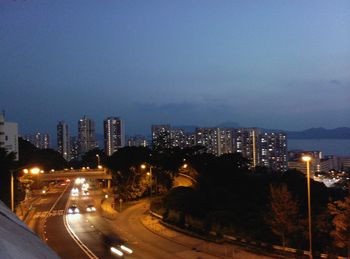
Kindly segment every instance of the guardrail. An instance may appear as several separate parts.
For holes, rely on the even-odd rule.
[[[228,242],[232,242],[244,244],[248,244],[254,247],[265,249],[268,247],[270,247],[277,252],[285,252],[290,254],[301,255],[309,256],[309,251],[302,250],[294,248],[286,247],[275,245],[270,245],[266,243],[246,240],[246,239],[224,234],[222,237],[223,237],[224,241]],[[321,258],[343,259],[347,259],[346,257],[338,256],[333,256],[322,253],[318,255]],[[155,212],[151,211],[150,210],[150,214],[155,217],[161,220],[162,221],[163,220],[163,216]],[[208,234],[214,235],[212,236],[217,236],[217,233],[216,233],[212,231]]]

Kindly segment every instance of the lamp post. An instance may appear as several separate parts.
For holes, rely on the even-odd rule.
[[[97,167],[99,168],[100,164],[100,158],[99,154],[96,154],[98,165]]]
[[[13,174],[15,170],[13,170],[11,170],[11,211],[14,212],[14,178]],[[31,173],[29,174],[35,175],[39,175],[40,171],[41,172],[40,168],[36,167],[34,167],[30,169],[25,168],[21,167],[23,168],[16,169],[16,170],[20,170],[23,169],[23,173],[26,174]]]
[[[312,236],[311,217],[311,204],[310,185],[310,165],[311,157],[309,156],[303,156],[302,159],[305,163],[306,161],[307,177],[307,186],[308,204],[308,220],[309,238],[309,257],[312,258]]]
[[[149,167],[149,172],[147,172],[147,175],[150,176],[150,196],[152,200],[152,182],[153,184],[152,180],[152,176],[153,176],[152,172],[152,168],[153,168],[151,164]],[[142,164],[141,167],[141,169],[146,169],[146,165],[144,164]]]

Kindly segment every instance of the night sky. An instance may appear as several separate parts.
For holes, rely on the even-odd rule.
[[[350,0],[324,1],[320,0],[290,1],[205,0],[189,1],[113,0],[109,1],[67,0],[48,1],[20,0],[14,1],[0,0],[0,109],[6,110],[6,120],[18,122],[21,134],[37,131],[54,133],[57,122],[62,119],[69,123],[72,135],[76,135],[78,119],[86,114],[95,121],[98,132],[102,132],[102,120],[108,116],[119,116],[126,121],[126,134],[149,134],[151,124],[166,123],[182,125],[214,126],[223,122],[232,121],[246,127],[252,126],[290,130],[300,130],[312,127],[334,128],[340,126],[350,126]]]

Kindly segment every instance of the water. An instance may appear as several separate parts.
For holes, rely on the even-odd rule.
[[[350,156],[350,139],[288,139],[288,150],[292,150],[296,149],[308,151],[322,151],[323,155]]]

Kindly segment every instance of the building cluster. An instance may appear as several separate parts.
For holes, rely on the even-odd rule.
[[[23,136],[24,139],[30,142],[36,147],[40,149],[47,149],[51,148],[50,137],[50,135],[46,133],[43,133],[37,132],[34,134],[27,134]]]
[[[18,124],[13,122],[9,122],[5,121],[5,117],[4,112],[0,113],[0,148],[4,148],[7,152],[11,152],[15,153],[16,157],[17,161],[19,157],[18,154]]]
[[[306,154],[312,158],[310,163],[311,175],[314,179],[336,180],[342,178],[344,170],[350,170],[350,157],[325,156],[319,151],[304,151],[294,150],[288,152],[286,134],[281,131],[265,131],[259,128],[226,128],[198,127],[192,132],[188,132],[181,128],[172,126],[168,124],[158,124],[151,127],[152,148],[156,150],[171,148],[186,148],[198,146],[202,147],[201,151],[218,156],[225,154],[238,153],[249,160],[252,167],[263,166],[275,171],[283,172],[290,168],[306,173],[306,163],[301,160],[302,156]],[[63,121],[59,121],[57,125],[57,151],[68,161],[81,158],[85,153],[96,148],[100,148],[97,141],[94,121],[84,115],[77,123],[77,132],[76,136],[70,136],[69,125]],[[145,136],[139,135],[125,139],[124,121],[117,117],[107,117],[103,122],[103,140],[105,155],[110,156],[119,149],[125,146],[135,146],[148,147],[148,142]],[[4,113],[0,113],[0,147],[15,153],[18,160],[18,127],[17,123],[5,121]],[[25,135],[24,138],[40,149],[46,149],[51,147],[49,134],[38,133],[31,135]]]
[[[83,116],[78,122],[78,137],[70,136],[68,124],[63,121],[58,122],[57,127],[57,149],[67,161],[74,159],[78,159],[87,152],[94,149],[99,147],[96,137],[95,125],[94,121],[86,116]],[[116,117],[108,117],[103,121],[104,135],[104,150],[106,155],[110,156],[120,148],[125,146],[125,140],[124,123],[120,118]]]
[[[326,156],[325,157],[321,151],[310,151],[298,150],[294,150],[289,152],[288,153],[289,160],[288,165],[288,169],[295,169],[302,172],[306,174],[306,164],[302,161],[301,157],[306,154],[311,157],[310,164],[310,170],[312,178],[315,174],[323,172],[329,172],[333,170],[337,171],[350,170],[350,157],[340,157],[332,155]]]
[[[218,156],[236,152],[241,154],[250,161],[253,167],[258,166],[265,166],[277,171],[286,171],[288,167],[287,146],[287,139],[286,134],[280,131],[272,132],[264,132],[258,128],[241,128],[237,129],[231,128],[196,128],[195,132],[187,133],[183,130],[179,128],[173,128],[168,124],[164,125],[152,125],[152,145],[154,149],[170,148],[175,147],[183,148],[197,146],[202,146],[206,152]]]

